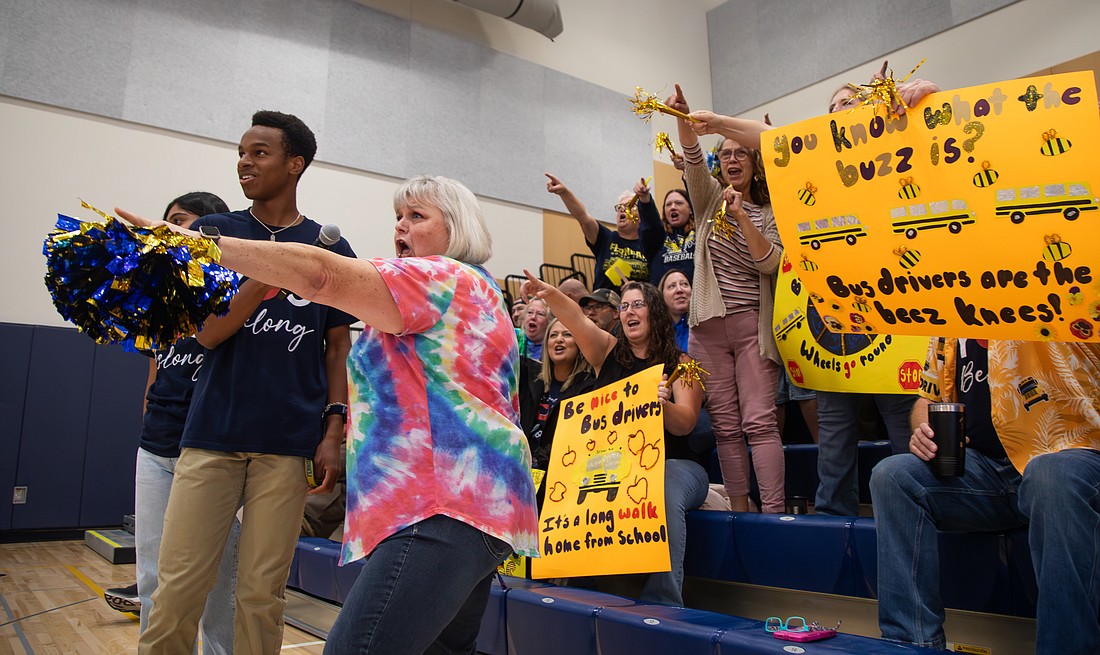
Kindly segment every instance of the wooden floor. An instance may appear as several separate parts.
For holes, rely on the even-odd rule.
[[[126,586],[134,581],[134,565],[112,565],[78,540],[19,544],[0,544],[0,655],[119,654],[136,653],[138,634],[138,616],[118,612],[108,606],[101,596],[104,588]],[[284,635],[282,652],[288,655],[313,655],[322,653],[323,643],[315,637],[287,625]]]

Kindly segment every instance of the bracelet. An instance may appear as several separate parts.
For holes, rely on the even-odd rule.
[[[346,424],[348,416],[348,404],[341,402],[332,402],[327,404],[322,414],[322,419],[324,420],[333,415],[339,415]]]

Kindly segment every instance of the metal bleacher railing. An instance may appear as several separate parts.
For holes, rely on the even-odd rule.
[[[565,279],[577,276],[577,271],[571,267],[553,264],[542,264],[539,268],[539,275],[542,280],[554,286],[558,286]],[[586,279],[582,277],[582,282]]]
[[[583,281],[584,281],[591,292],[595,277],[595,273],[596,261],[595,256],[577,253],[573,253],[570,258],[570,265],[572,269],[584,275]]]

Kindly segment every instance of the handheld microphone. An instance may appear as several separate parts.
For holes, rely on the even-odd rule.
[[[312,245],[320,247],[325,249],[329,249],[340,241],[341,237],[341,230],[337,224],[327,224],[322,227],[316,240]]]

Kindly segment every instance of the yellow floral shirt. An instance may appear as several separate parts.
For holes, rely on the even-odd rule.
[[[993,425],[1013,465],[1022,472],[1032,457],[1071,448],[1086,448],[1100,450],[1100,344],[990,340],[988,346],[989,378]],[[919,394],[934,402],[956,402],[955,373],[957,338],[931,338]]]

